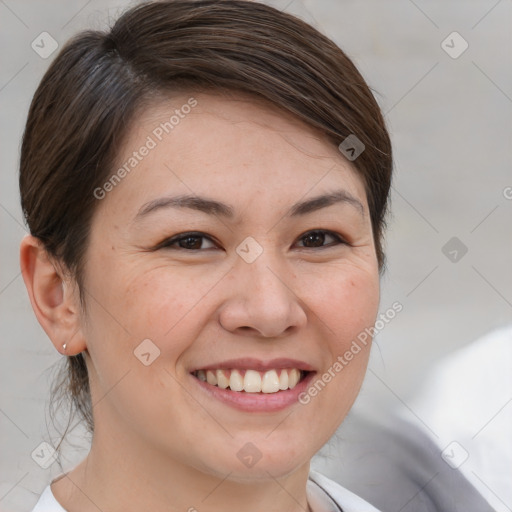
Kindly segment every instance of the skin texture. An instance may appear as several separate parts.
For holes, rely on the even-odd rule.
[[[279,357],[295,358],[313,365],[319,377],[344,353],[360,332],[375,322],[379,299],[379,273],[363,182],[333,144],[290,115],[246,95],[194,94],[197,104],[99,203],[93,219],[85,267],[86,314],[81,310],[75,283],[56,262],[49,261],[37,239],[27,235],[20,246],[23,275],[36,316],[59,352],[67,342],[66,355],[85,352],[90,377],[95,428],[91,452],[83,462],[51,486],[56,498],[69,512],[153,510],[243,511],[307,511],[306,484],[311,457],[326,443],[343,420],[356,398],[367,366],[369,346],[357,354],[307,406],[297,403],[279,412],[242,412],[207,396],[188,372],[215,362],[241,357],[254,357],[265,361]],[[137,118],[118,156],[120,166],[147,141],[147,136],[191,96],[183,94],[147,107]],[[163,208],[133,220],[143,205],[157,197],[193,193],[231,205],[235,213],[233,220],[187,208]],[[286,217],[292,204],[341,188],[361,202],[364,211],[345,201],[302,216]],[[163,239],[191,231],[199,231],[210,238],[198,238],[194,250],[172,247],[154,249]],[[160,349],[160,356],[146,367],[133,353],[144,339],[150,339]],[[246,263],[235,250],[250,235],[264,250],[254,262]],[[236,453],[249,441],[261,452],[261,458],[251,469],[242,464]],[[305,236],[310,230],[327,229],[342,236],[350,244],[338,243],[329,235],[317,242]]]

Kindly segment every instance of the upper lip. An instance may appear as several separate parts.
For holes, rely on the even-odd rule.
[[[314,371],[314,368],[309,364],[303,361],[287,358],[277,358],[266,361],[254,358],[238,358],[196,367],[189,371],[192,372],[199,370],[234,369],[250,369],[260,371],[265,371],[273,369],[295,368],[300,370],[309,371]]]

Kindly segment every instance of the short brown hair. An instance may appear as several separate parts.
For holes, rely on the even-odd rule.
[[[145,3],[126,11],[108,32],[86,31],[78,34],[64,46],[45,74],[32,100],[22,144],[20,166],[20,187],[22,208],[31,233],[43,242],[49,255],[64,264],[78,283],[83,304],[83,267],[92,217],[98,202],[93,191],[112,175],[114,160],[135,115],[147,102],[178,90],[222,90],[249,93],[293,114],[325,135],[326,139],[338,146],[350,135],[355,135],[366,148],[352,163],[365,185],[379,266],[382,271],[384,260],[382,240],[392,172],[392,155],[390,139],[380,109],[367,84],[352,62],[334,42],[300,19],[261,3],[245,0],[170,0]],[[94,429],[87,370],[83,354],[67,357],[67,373],[54,390],[65,391],[91,433]]]

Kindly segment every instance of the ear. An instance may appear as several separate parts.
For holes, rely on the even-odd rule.
[[[58,351],[66,355],[75,355],[87,349],[82,329],[82,319],[77,284],[69,278],[64,276],[64,272],[56,267],[49,257],[41,240],[31,235],[26,235],[21,242],[20,251],[20,266],[25,285],[27,289],[33,310],[40,324]]]

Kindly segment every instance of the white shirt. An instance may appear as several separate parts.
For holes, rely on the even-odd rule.
[[[376,508],[327,477],[315,471],[310,471],[309,478],[307,484],[307,496],[309,504],[314,512],[379,512]],[[66,512],[66,510],[58,503],[53,494],[49,484],[44,490],[32,511],[33,512]]]

